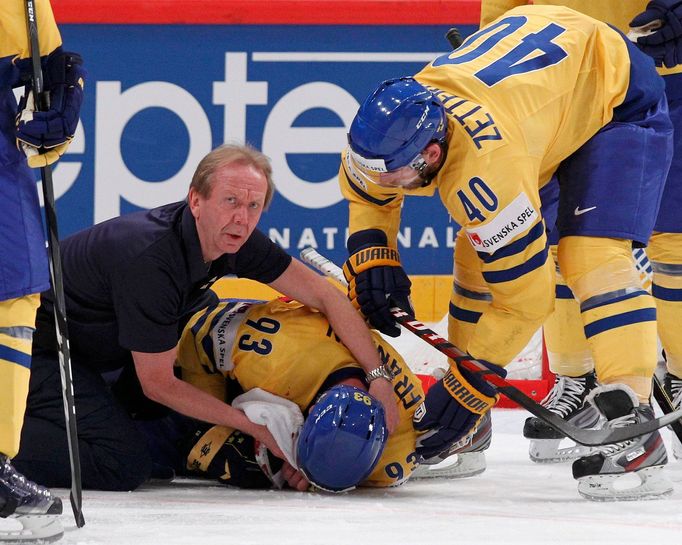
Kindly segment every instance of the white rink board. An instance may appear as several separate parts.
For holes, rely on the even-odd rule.
[[[672,461],[667,470],[678,490],[666,500],[616,503],[594,503],[579,498],[569,465],[537,465],[527,460],[527,442],[520,434],[525,411],[495,409],[493,445],[488,452],[488,470],[481,475],[467,480],[431,480],[413,481],[393,490],[363,490],[339,496],[290,492],[233,490],[196,481],[160,486],[146,486],[133,493],[84,492],[85,528],[76,529],[71,515],[67,490],[58,489],[68,511],[62,519],[67,533],[60,543],[74,545],[385,545],[586,544],[608,544],[651,543],[671,545],[682,543],[682,461]]]

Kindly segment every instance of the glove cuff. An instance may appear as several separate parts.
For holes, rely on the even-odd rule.
[[[490,409],[499,400],[499,395],[488,396],[473,386],[462,374],[458,367],[454,364],[442,380],[443,385],[450,395],[458,401],[463,406],[470,411],[477,414],[482,415]]]
[[[356,232],[349,236],[347,243],[347,248],[350,255],[366,247],[373,246],[388,246],[387,236],[385,232],[379,229],[365,229]]]

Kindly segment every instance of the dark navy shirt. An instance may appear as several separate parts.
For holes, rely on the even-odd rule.
[[[194,218],[186,202],[177,202],[147,211],[128,214],[99,224],[65,239],[61,243],[70,345],[74,362],[95,366],[102,371],[115,369],[130,361],[130,351],[153,353],[166,351],[173,348],[179,339],[181,319],[207,295],[207,290],[216,279],[228,274],[268,283],[278,278],[290,264],[292,258],[257,229],[237,253],[224,255],[208,265],[204,263]],[[44,292],[37,325],[36,342],[44,345],[46,339],[53,345],[54,336],[45,331],[47,314],[52,314],[52,293]]]

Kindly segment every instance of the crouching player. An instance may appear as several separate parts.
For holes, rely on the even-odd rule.
[[[292,488],[304,490],[311,484],[328,491],[344,491],[356,486],[383,487],[399,485],[412,476],[417,466],[415,448],[418,434],[411,423],[416,412],[423,409],[424,393],[421,383],[398,353],[377,334],[373,334],[383,365],[373,377],[366,374],[334,333],[324,315],[295,301],[279,299],[260,303],[223,301],[195,314],[187,324],[179,344],[177,365],[183,379],[222,400],[231,402],[235,394],[259,389],[293,402],[306,417],[297,441],[296,460],[298,467],[268,453],[243,431],[220,426],[187,424],[182,426],[186,431],[195,426],[189,440],[180,441],[181,463],[173,463],[176,472],[198,474],[216,478],[225,484],[245,488],[264,488],[287,481]],[[389,437],[384,425],[381,405],[367,392],[369,381],[390,379],[399,402],[400,424]],[[452,447],[448,455],[459,452],[465,466],[454,476],[466,476],[483,471],[468,459],[490,436],[487,420],[476,436],[467,438]]]

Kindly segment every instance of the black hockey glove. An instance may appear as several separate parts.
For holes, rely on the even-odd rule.
[[[636,40],[639,48],[654,59],[656,66],[664,66],[672,68],[682,63],[682,0],[653,0],[648,3],[645,11],[635,17],[629,24],[633,29],[649,25],[658,20],[663,24],[649,35],[640,37]]]
[[[275,486],[282,488],[284,481],[278,477],[284,462],[273,455],[260,443],[250,436],[239,431],[220,426],[202,425],[184,447],[187,452],[186,467],[193,473],[216,479],[223,484],[248,489],[266,489]]]
[[[372,326],[388,336],[395,337],[400,336],[400,330],[389,310],[392,305],[396,305],[413,315],[414,313],[410,298],[411,283],[400,262],[398,251],[387,246],[387,237],[383,231],[376,229],[369,229],[355,233],[349,237],[347,246],[350,256],[343,267],[344,276],[348,282],[348,296],[354,307],[362,312]]]
[[[36,111],[33,93],[29,84],[19,104],[16,122],[17,130],[16,134],[17,146],[27,155],[29,166],[33,168],[43,167],[53,163],[65,152],[75,133],[78,123],[81,105],[83,100],[83,89],[86,73],[82,66],[82,59],[78,54],[65,52],[59,48],[48,56],[44,64],[44,90],[49,95],[49,108],[45,111]]]
[[[416,452],[422,461],[436,456],[449,448],[472,430],[481,417],[496,403],[499,398],[496,388],[480,377],[478,373],[469,371],[454,363],[444,377],[429,389],[423,406],[416,410],[413,420],[415,429],[427,432],[418,439]],[[489,370],[503,377],[507,376],[504,368],[487,362],[481,361]]]

